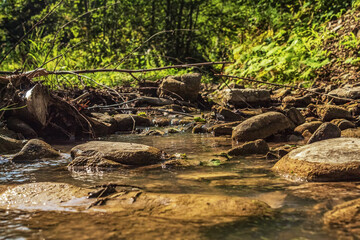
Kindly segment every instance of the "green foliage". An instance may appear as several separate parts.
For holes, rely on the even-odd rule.
[[[286,0],[282,1],[270,0],[207,0],[125,0],[121,1],[111,0],[65,0],[57,10],[16,47],[1,65],[1,70],[13,70],[18,69],[31,70],[42,66],[49,70],[63,70],[103,68],[143,69],[175,64],[207,61],[234,60],[234,64],[227,69],[228,73],[260,78],[265,80],[286,82],[299,81],[311,81],[317,70],[329,62],[329,53],[322,50],[322,42],[326,39],[332,37],[332,33],[326,31],[326,22],[335,19],[351,8],[357,9],[360,5],[360,0]],[[35,23],[41,19],[57,4],[56,0],[41,1],[37,0],[10,0],[0,2],[0,54],[4,55]],[[53,87],[96,85],[87,79],[76,76],[50,76],[41,80]],[[96,81],[113,86],[134,80],[130,75],[114,73],[90,75]],[[169,75],[184,73],[198,69],[172,70],[135,75],[141,79],[156,79]],[[354,50],[359,44],[355,35],[341,38],[341,46]],[[208,73],[219,71],[217,67],[200,69]],[[212,81],[212,77],[208,74],[204,81]],[[354,59],[346,61],[353,63],[359,61]]]

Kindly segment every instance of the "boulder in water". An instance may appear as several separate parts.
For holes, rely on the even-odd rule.
[[[297,148],[286,155],[277,162],[272,169],[280,174],[290,178],[311,181],[341,181],[360,180],[360,161],[359,157],[360,151],[360,139],[356,138],[335,138],[333,139],[329,139],[317,142]]]
[[[34,160],[38,160],[44,158],[53,158],[60,157],[60,153],[57,151],[51,146],[45,142],[41,140],[37,139],[30,139],[25,145],[21,150],[21,151],[14,155],[12,159],[12,162],[19,163],[30,163]]]
[[[159,149],[152,147],[140,144],[120,142],[92,141],[87,143],[76,146],[71,150],[71,155],[73,160],[68,166],[69,170],[82,171],[88,171],[109,170],[115,168],[134,168],[159,163],[163,160],[163,154]]]
[[[232,139],[236,141],[250,141],[258,139],[263,139],[268,137],[279,132],[289,128],[291,125],[288,119],[284,114],[277,112],[268,112],[250,118],[241,123],[235,127],[232,133]]]

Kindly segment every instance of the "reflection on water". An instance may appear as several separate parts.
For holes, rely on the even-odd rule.
[[[60,211],[36,212],[8,211],[0,210],[0,239],[159,239],[336,239],[336,237],[328,234],[323,228],[321,217],[326,209],[319,206],[323,203],[328,206],[328,199],[334,197],[326,191],[327,187],[339,196],[336,203],[360,196],[358,184],[346,184],[347,193],[337,194],[344,189],[344,185],[338,186],[331,183],[324,183],[320,185],[293,183],[278,177],[269,170],[274,163],[260,158],[235,158],[218,167],[210,167],[198,166],[185,169],[161,169],[142,172],[126,171],[97,174],[90,174],[70,173],[65,169],[69,159],[65,158],[61,160],[50,160],[29,165],[12,165],[4,159],[0,159],[0,185],[29,182],[64,182],[79,186],[86,187],[108,183],[126,184],[141,187],[147,191],[161,193],[195,193],[250,197],[264,201],[277,210],[274,219],[257,219],[247,222],[237,222],[208,225],[152,217],[136,216],[125,216],[120,214],[59,212]],[[185,153],[191,161],[195,161],[213,159],[214,155],[231,148],[231,138],[217,138],[207,135],[178,134],[164,137],[156,136],[113,135],[106,140],[140,143],[156,147],[170,154],[179,153]],[[322,198],[322,191],[326,192],[326,196]],[[68,145],[61,149],[71,149]]]

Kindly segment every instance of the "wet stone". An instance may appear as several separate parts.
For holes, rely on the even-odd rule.
[[[233,131],[232,135],[232,139],[236,141],[250,141],[258,139],[263,139],[268,137],[279,132],[289,128],[291,125],[287,117],[281,113],[277,112],[267,112],[269,113],[264,113],[250,118],[246,120],[237,126]]]
[[[51,146],[45,142],[41,140],[37,139],[30,139],[25,145],[18,153],[13,156],[12,161],[12,162],[19,163],[30,163],[34,160],[40,160],[43,158],[55,158],[60,157],[60,153],[57,151]]]
[[[343,203],[338,205],[333,209],[324,215],[324,223],[327,228],[331,231],[336,233],[340,239],[357,239],[358,236],[360,236],[360,211],[359,213],[360,205],[360,198],[354,200]]]
[[[267,143],[262,139],[258,139],[258,140],[247,142],[239,146],[235,147],[228,151],[228,155],[233,156],[245,155],[258,154],[264,154],[268,153],[269,149],[269,147]]]
[[[88,171],[109,170],[115,168],[131,168],[144,166],[159,163],[163,160],[163,153],[158,149],[148,146],[140,144],[120,142],[93,141],[76,146],[71,151],[71,155],[73,160],[68,166],[69,170],[82,171]]]
[[[334,139],[328,139],[300,147],[292,151],[277,162],[272,169],[275,171],[288,178],[296,180],[319,181],[341,181],[360,180],[360,161],[358,157],[360,153],[360,139],[354,138],[336,138]]]

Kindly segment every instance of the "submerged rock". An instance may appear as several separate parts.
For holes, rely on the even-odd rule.
[[[341,181],[360,180],[360,160],[358,157],[360,153],[360,139],[354,138],[337,138],[335,139],[328,139],[303,146],[292,151],[277,162],[272,169],[281,174],[294,179],[302,179],[310,181]]]
[[[125,215],[148,217],[154,217],[194,222],[213,223],[229,222],[243,220],[248,220],[254,217],[263,217],[272,215],[271,208],[265,203],[258,200],[241,197],[220,196],[216,195],[186,194],[172,194],[150,193],[132,188],[125,191],[122,187],[112,184],[106,185],[91,193],[106,192],[100,196],[96,195],[94,198],[86,199],[89,194],[90,190],[62,183],[31,183],[20,185],[15,187],[11,187],[0,195],[0,209],[41,210],[75,210],[87,212],[93,212],[114,213],[119,212]]]
[[[245,155],[258,154],[265,154],[269,152],[269,147],[267,143],[262,139],[260,139],[253,141],[244,143],[240,146],[235,147],[228,151],[228,155],[233,156]]]
[[[113,168],[131,168],[144,166],[159,163],[163,160],[163,154],[159,149],[152,147],[140,144],[120,142],[93,141],[76,146],[71,150],[71,154],[73,161],[68,165],[68,169],[77,171],[80,170],[92,171],[105,170],[109,170]]]
[[[343,203],[338,205],[333,209],[324,215],[324,225],[332,231],[338,232],[336,233],[343,238],[339,239],[357,239],[358,236],[360,236],[360,198],[354,200]]]
[[[331,123],[327,122],[328,123],[324,123],[316,130],[308,141],[307,143],[310,144],[315,142],[333,138],[338,138],[341,136],[341,132],[340,128],[335,125]]]
[[[240,124],[233,130],[232,135],[232,139],[236,141],[250,141],[258,139],[263,139],[286,129],[290,127],[291,125],[288,119],[284,114],[277,112],[267,112],[269,113],[264,113],[250,118],[246,120]]]
[[[41,140],[37,139],[30,139],[25,145],[21,150],[21,151],[14,155],[12,159],[12,162],[19,163],[31,163],[33,159],[34,160],[37,160],[43,158],[53,158],[60,157],[60,153],[57,151],[51,146],[45,142]]]
[[[65,210],[73,207],[88,206],[92,201],[85,201],[89,191],[88,189],[84,189],[64,183],[58,183],[42,182],[40,183],[31,183],[15,186],[11,186],[5,191],[0,194],[0,208],[5,209],[37,210]],[[80,203],[80,201],[72,201],[72,200],[83,198],[85,205]]]
[[[24,145],[26,141],[23,141],[14,139],[4,136],[0,135],[0,154],[14,153],[15,152],[20,150]]]
[[[226,89],[222,91],[223,96],[223,100],[225,104],[229,104],[233,105],[237,107],[248,106],[247,104],[264,105],[268,104],[271,100],[270,96],[270,92],[269,90],[261,89]]]

